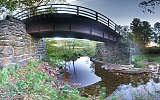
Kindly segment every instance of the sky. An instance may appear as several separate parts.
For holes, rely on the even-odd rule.
[[[160,22],[160,5],[159,7],[157,6],[154,11],[156,13],[152,13],[152,14],[147,12],[143,12],[141,7],[139,7],[138,3],[144,0],[67,0],[69,3],[78,5],[90,8],[99,12],[106,16],[112,20],[119,25],[128,25],[128,27],[134,18],[138,18],[142,21],[146,21],[150,22],[152,26],[157,22]]]

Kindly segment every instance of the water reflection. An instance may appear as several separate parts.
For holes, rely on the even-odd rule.
[[[110,100],[114,97],[115,98],[120,98],[122,100],[137,100],[138,98],[142,98],[139,100],[160,100],[160,83],[155,83],[152,79],[144,85],[140,85],[136,87],[133,87],[131,84],[127,85],[120,85],[110,96],[106,98],[106,100]]]
[[[148,82],[151,76],[152,75],[148,73],[144,74],[133,75],[125,74],[115,73],[109,72],[101,68],[101,64],[97,63],[96,64],[95,70],[96,68],[95,74],[102,78],[102,81],[98,83],[96,84],[98,84],[102,87],[106,87],[107,90],[106,91],[107,95],[109,95],[118,88],[117,87],[123,84],[125,85],[130,84],[134,87],[135,87],[142,83],[145,84]]]
[[[102,87],[106,87],[107,100],[113,100],[110,98],[115,97],[121,97],[121,99],[119,100],[136,100],[136,98],[134,97],[142,96],[150,94],[154,95],[154,97],[148,97],[150,98],[154,98],[150,100],[160,100],[155,98],[158,98],[160,98],[159,94],[160,88],[159,77],[156,76],[158,75],[152,75],[148,73],[144,74],[133,75],[116,73],[112,73],[105,70],[100,67],[103,66],[99,63],[92,63],[88,57],[82,57],[80,58],[74,62],[71,62],[67,63],[66,71],[65,72],[62,76],[64,77],[63,79],[64,81],[68,81],[70,83],[78,83],[82,84],[77,88],[82,88],[82,86],[86,93],[91,94],[89,95],[95,94],[94,89],[95,91],[96,86],[99,85]],[[137,94],[140,93],[142,94]]]
[[[100,81],[101,81],[101,78],[97,76],[94,72],[93,68],[91,68],[91,67],[93,63],[94,62],[91,62],[89,57],[81,57],[74,62],[72,61],[67,63],[67,66],[65,70],[66,70],[62,76],[65,77],[62,79],[66,78],[70,78],[71,81],[69,82],[73,84],[73,83],[80,84],[78,87],[79,88],[85,87],[89,85],[91,85]],[[71,77],[66,77],[69,76]]]

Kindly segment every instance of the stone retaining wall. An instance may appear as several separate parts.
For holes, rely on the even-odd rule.
[[[120,43],[121,42],[117,42],[107,41],[109,42],[101,43],[97,43],[96,53],[96,57],[97,59],[101,58],[101,60],[105,63],[120,64],[128,64],[129,62],[130,55],[129,48],[128,46]]]
[[[19,64],[23,65],[27,59],[40,59],[44,56],[46,55],[45,46],[45,40],[43,39],[34,38],[30,36],[30,35],[26,33],[26,28],[24,23],[11,17],[8,17],[4,20],[0,21],[0,65],[1,69],[4,65],[7,66],[12,66],[18,64]]]

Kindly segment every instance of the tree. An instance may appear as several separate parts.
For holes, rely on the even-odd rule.
[[[156,22],[154,25],[155,31],[160,32],[160,22]]]
[[[160,23],[158,22],[157,21],[154,25],[154,34],[155,32],[154,37],[154,42],[160,44]]]
[[[120,26],[120,24],[117,28],[117,31],[121,33],[120,34],[125,38],[128,38],[130,33],[129,30],[130,32],[129,26]]]
[[[142,40],[144,41],[144,45],[148,44],[151,40],[152,38],[153,33],[150,23],[146,21],[143,21],[142,24],[142,29],[143,39]]]
[[[0,8],[4,7],[10,10],[11,11],[17,10],[18,9],[22,9],[20,10],[25,9],[33,7],[36,7],[42,4],[55,3],[63,3],[66,1],[64,0],[0,0]]]
[[[139,4],[140,6],[141,7],[145,10],[143,11],[147,11],[151,13],[152,13],[154,8],[156,7],[154,6],[160,5],[160,0],[145,0],[143,1]]]
[[[6,19],[5,18],[5,16],[13,14],[12,13],[12,12],[17,10],[20,11],[30,8],[33,8],[28,10],[32,15],[34,15],[36,11],[38,6],[44,4],[53,3],[51,4],[59,3],[63,3],[67,0],[0,0],[0,20]]]
[[[146,21],[142,21],[141,23],[140,19],[137,18],[133,19],[133,20],[130,26],[131,32],[132,33],[131,36],[134,42],[136,42],[139,46],[143,48],[149,43],[150,43],[153,33],[150,23]]]
[[[140,19],[135,18],[132,22],[130,26],[130,27],[132,34],[131,36],[133,41],[136,42],[136,41],[139,42],[141,37],[139,37],[141,33],[140,28],[141,30],[141,24]]]

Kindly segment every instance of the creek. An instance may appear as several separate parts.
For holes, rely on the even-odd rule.
[[[81,57],[74,61],[67,62],[65,69],[65,72],[59,76],[59,79],[67,82],[71,84],[79,84],[77,87],[77,88],[82,89],[87,93],[91,95],[97,93],[93,91],[95,90],[97,85],[98,85],[101,87],[105,87],[107,96],[106,100],[111,100],[112,97],[117,98],[121,97],[122,100],[135,100],[138,98],[136,97],[146,98],[150,98],[153,100],[160,100],[157,98],[160,98],[160,84],[159,77],[156,75],[152,75],[148,73],[147,74],[143,74],[133,75],[116,73],[108,72],[108,71],[101,68],[102,64],[92,62],[89,57]]]

